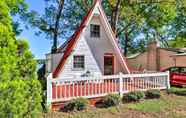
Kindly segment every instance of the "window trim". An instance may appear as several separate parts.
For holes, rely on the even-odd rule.
[[[73,60],[72,64],[73,70],[80,71],[80,70],[84,70],[85,68],[85,55],[73,55]],[[75,57],[83,57],[83,68],[79,67],[80,68],[75,67]],[[77,63],[77,62],[76,61],[76,63]]]
[[[90,24],[90,37],[93,38],[100,38],[101,36],[101,28],[99,24]],[[99,31],[95,30],[95,27],[98,26]]]

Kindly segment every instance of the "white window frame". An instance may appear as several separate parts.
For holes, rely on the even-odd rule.
[[[101,28],[99,24],[90,24],[90,37],[93,38],[100,38],[101,34]],[[97,32],[95,29],[97,28],[94,28],[98,26],[99,27]]]
[[[78,70],[76,71],[80,70],[84,70],[85,68],[85,56],[83,55],[73,55],[73,63],[72,61],[73,70]],[[83,57],[83,62],[76,62],[74,62],[78,60],[75,60],[75,57]],[[75,67],[75,63],[77,64],[78,63],[82,63],[83,65],[83,67],[78,66],[80,67]],[[79,59],[79,61],[80,61],[80,60]],[[82,61],[82,60],[81,59],[81,61]]]

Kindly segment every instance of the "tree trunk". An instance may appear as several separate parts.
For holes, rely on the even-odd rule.
[[[119,17],[120,10],[121,0],[117,0],[116,6],[113,8],[111,20],[111,26],[114,33],[117,34],[117,25]]]
[[[52,53],[56,53],[57,49],[58,36],[59,24],[62,13],[63,8],[64,4],[64,0],[60,0],[58,8],[58,13],[57,11],[55,26],[54,31],[53,44],[52,49]]]

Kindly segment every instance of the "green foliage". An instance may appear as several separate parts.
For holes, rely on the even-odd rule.
[[[123,96],[123,100],[127,102],[136,102],[140,100],[145,98],[145,93],[141,91],[133,91],[135,92],[131,92]]]
[[[186,96],[186,88],[181,88],[171,87],[168,91],[169,95],[171,93],[172,94],[181,95],[182,96]]]
[[[36,63],[29,49],[28,43],[24,40],[16,40],[16,38],[13,30],[12,21],[10,15],[10,13],[16,13],[19,11],[17,7],[19,7],[23,4],[24,0],[1,0],[0,3],[0,9],[1,7],[0,14],[0,117],[3,118],[21,118],[25,117],[30,118],[37,118],[37,116],[41,109],[41,95],[40,97],[41,91],[41,87],[36,75]]]
[[[121,101],[120,95],[118,94],[111,94],[107,95],[103,100],[103,103],[104,107],[108,107],[115,106],[119,105]]]
[[[88,104],[88,100],[80,97],[81,98],[74,99],[70,101],[65,104],[63,109],[65,109],[63,110],[67,112],[72,111],[77,111],[75,110],[79,111],[84,110],[87,108]]]
[[[85,13],[82,9],[78,9],[77,4],[75,6],[73,1],[64,2],[64,0],[59,0],[61,1],[55,0],[44,0],[45,4],[46,2],[44,12],[43,14],[40,14],[36,11],[32,11],[31,13],[27,14],[27,17],[25,17],[26,21],[30,24],[32,28],[35,28],[35,34],[38,35],[39,35],[43,34],[46,38],[47,39],[53,40],[53,44],[51,48],[52,52],[55,52],[58,45],[57,45],[61,38],[66,38],[70,36],[72,30],[77,27],[77,24],[79,24],[79,19],[82,19],[79,17],[82,17],[82,13]]]
[[[174,39],[169,41],[169,46],[175,48],[185,48],[186,46],[186,33],[183,34],[178,36]]]
[[[144,2],[127,0],[120,2],[119,10],[116,14],[116,7],[119,0],[105,0],[101,2],[110,22],[112,21],[116,22],[117,35],[119,38],[120,44],[123,49],[127,49],[128,54],[139,52],[142,50],[144,50],[146,45],[149,40],[155,39],[155,38],[161,42],[163,46],[168,46],[167,42],[169,38],[174,38],[179,32],[184,30],[185,22],[186,6],[184,0],[166,0],[166,2],[158,1],[155,2],[151,1],[142,1]],[[60,38],[68,38],[73,32],[81,22],[83,16],[85,16],[88,11],[92,6],[94,0],[73,0],[64,3],[63,12],[60,16],[60,21],[58,27],[58,43]],[[47,39],[54,39],[55,27],[57,13],[59,4],[59,2],[51,0],[46,0],[46,4],[44,14],[40,14],[35,11],[26,15],[25,14],[27,21],[32,25],[30,26],[36,27],[35,31],[37,35],[41,34],[41,33],[45,35]],[[114,18],[118,13],[118,21]]]
[[[149,90],[145,92],[145,94],[146,98],[150,98],[151,99],[156,98],[160,98],[161,95],[160,90],[158,90],[152,89],[154,90]]]

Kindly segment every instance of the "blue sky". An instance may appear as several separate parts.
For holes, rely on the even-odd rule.
[[[51,40],[46,40],[44,36],[36,36],[34,33],[34,29],[31,29],[27,30],[25,28],[19,37],[22,38],[24,38],[28,40],[30,45],[30,48],[32,52],[38,60],[39,57],[39,59],[44,58],[46,53],[50,51],[51,44]],[[44,5],[45,5],[43,1],[45,0],[26,0],[26,1],[29,6],[29,10],[34,10],[40,12],[38,13],[42,13],[44,10]]]

